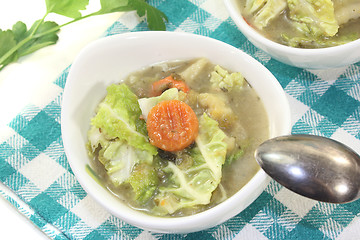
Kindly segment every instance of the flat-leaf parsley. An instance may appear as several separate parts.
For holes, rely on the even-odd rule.
[[[14,24],[12,29],[4,30],[0,30],[0,70],[10,63],[15,62],[21,57],[36,51],[42,48],[56,43],[58,39],[58,33],[61,27],[86,18],[93,16],[116,12],[136,11],[139,16],[144,18],[150,30],[166,30],[165,23],[167,19],[166,15],[159,10],[145,2],[145,0],[100,0],[101,9],[96,12],[91,13],[87,15],[82,15],[80,11],[85,10],[90,0],[45,0],[46,6],[46,12],[42,19],[35,21],[32,26],[28,29],[26,24],[20,21]],[[54,22],[45,20],[49,13],[54,13],[72,18],[72,20],[64,24],[60,25]]]

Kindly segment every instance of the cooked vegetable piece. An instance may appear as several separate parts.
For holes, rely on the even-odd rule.
[[[294,37],[290,37],[286,34],[282,34],[282,38],[289,46],[296,47],[307,48],[315,46],[318,48],[321,47],[328,47],[340,45],[347,43],[348,43],[357,39],[358,39],[358,35],[354,34],[351,34],[345,35],[335,39],[329,38],[324,38],[320,37],[318,38],[314,38],[310,36]]]
[[[88,140],[89,138],[88,148],[90,155],[94,155],[98,150],[98,159],[103,165],[108,174],[110,179],[115,186],[119,185],[125,181],[130,177],[133,168],[137,163],[144,162],[151,164],[153,160],[153,156],[157,154],[156,148],[150,144],[147,137],[145,121],[140,119],[141,111],[136,97],[125,84],[118,85],[114,84],[107,87],[108,93],[104,100],[99,104],[96,115],[91,121],[92,126],[88,133]]]
[[[159,179],[158,178],[156,169],[148,164],[144,163],[135,166],[130,177],[128,181],[132,187],[135,193],[135,199],[142,204],[146,203],[153,195],[159,183]]]
[[[104,100],[99,105],[96,116],[91,120],[91,124],[100,129],[110,138],[117,138],[121,140],[126,140],[128,144],[136,148],[148,151],[156,155],[156,148],[149,143],[147,136],[146,125],[145,121],[140,119],[141,111],[136,95],[130,90],[126,84],[112,84],[107,89],[108,93]]]
[[[210,65],[208,60],[204,58],[200,58],[179,74],[187,83],[190,86],[192,86],[192,84],[195,84],[196,80],[206,68],[206,67]]]
[[[295,21],[296,28],[307,35],[313,36],[315,38],[321,36],[334,36],[338,31],[339,26],[335,18],[334,8],[332,0],[287,0],[289,9],[289,16],[291,20]]]
[[[144,163],[151,164],[153,160],[153,155],[147,151],[138,149],[131,146],[124,141],[118,140],[113,141],[102,141],[101,148],[98,153],[98,160],[103,164],[106,171],[110,179],[114,186],[118,186],[124,182],[128,180],[132,173],[134,166],[139,163]]]
[[[354,34],[349,34],[341,36],[342,37],[333,38],[338,32],[339,28],[339,24],[336,18],[334,5],[331,0],[323,0],[319,1],[309,0],[288,0],[289,12],[289,17],[292,21],[292,25],[297,32],[294,36],[285,33],[281,35],[283,40],[290,46],[295,47],[304,47],[304,48],[313,46],[320,47],[327,47],[340,45],[354,40],[359,37]]]
[[[146,120],[149,113],[152,108],[157,104],[162,101],[169,100],[179,100],[179,92],[177,88],[171,88],[165,91],[159,96],[147,98],[141,98],[138,100],[140,108],[141,109],[143,118]]]
[[[233,152],[234,153],[226,157],[226,159],[225,164],[228,165],[229,165],[234,161],[238,159],[242,156],[244,155],[244,150],[240,148],[237,149],[237,150]]]
[[[267,0],[238,0],[243,14],[249,24],[257,29],[266,37],[276,42],[293,47],[304,48],[319,48],[330,47],[344,44],[360,38],[360,29],[358,26],[360,22],[360,4],[359,0]],[[277,1],[283,1],[280,3],[274,3]]]
[[[170,214],[181,208],[207,204],[209,203],[213,192],[218,186],[221,180],[222,174],[222,166],[225,161],[227,144],[223,141],[226,136],[224,132],[219,128],[217,122],[204,113],[201,117],[199,123],[199,134],[196,140],[196,146],[190,150],[190,154],[193,160],[193,164],[186,169],[181,169],[170,161],[164,170],[169,176],[169,184],[166,186],[159,187],[159,194],[155,195],[155,200],[158,204],[154,211],[160,215]]]
[[[185,93],[189,91],[189,88],[183,80],[175,80],[173,76],[174,75],[171,75],[167,77],[153,83],[152,85],[151,96],[157,96],[161,95],[164,91],[169,89],[172,88],[176,88],[181,91],[185,92]]]
[[[250,12],[248,13],[253,13],[259,9],[260,7],[264,6],[267,0],[246,0],[246,4],[245,7],[246,11]]]
[[[261,29],[267,26],[269,22],[270,21],[275,18],[279,16],[281,12],[285,9],[286,5],[286,0],[247,0],[245,8],[249,13],[254,14],[254,24],[257,28]]]
[[[210,81],[214,87],[217,87],[224,91],[230,91],[236,89],[240,89],[245,83],[245,79],[241,73],[239,72],[235,72],[230,74],[229,72],[218,65],[216,65],[214,69],[215,70],[211,72],[211,76]]]
[[[194,112],[188,104],[178,100],[167,100],[159,103],[150,110],[147,120],[147,129],[151,144],[166,151],[178,151],[183,149],[190,145],[195,139],[198,133],[198,120]]]
[[[355,19],[360,18],[360,1],[358,0],[333,0],[335,12],[335,17],[339,25],[345,24],[346,23],[353,19]]]
[[[201,107],[205,108],[205,110],[211,118],[212,118],[219,122],[221,128],[226,128],[232,125],[236,120],[236,116],[229,105],[229,103],[225,97],[219,94],[209,93],[202,93],[198,95],[198,102]]]

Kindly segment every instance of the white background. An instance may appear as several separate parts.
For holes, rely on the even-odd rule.
[[[42,93],[47,86],[56,80],[59,75],[73,60],[82,48],[90,42],[100,37],[104,32],[120,15],[120,13],[115,13],[89,18],[67,26],[62,29],[59,35],[60,39],[56,45],[50,46],[22,58],[18,62],[8,66],[0,72],[0,127],[10,122],[28,103],[42,100],[37,98],[38,93]],[[0,239],[25,239],[29,240],[36,239],[49,239],[44,234],[25,217],[18,212],[12,205],[0,196]],[[24,21],[30,27],[34,21],[42,18],[46,10],[45,0],[12,0],[10,1],[0,0],[0,29],[5,30],[11,28],[13,24],[19,21]],[[90,0],[90,4],[83,13],[93,12],[100,8],[99,0]],[[70,20],[55,14],[50,14],[46,20],[51,20],[61,24]]]

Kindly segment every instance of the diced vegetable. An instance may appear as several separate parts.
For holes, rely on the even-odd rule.
[[[243,76],[240,72],[235,72],[230,74],[229,72],[218,65],[216,65],[213,72],[211,72],[211,76],[210,81],[214,87],[218,87],[224,91],[230,91],[234,89],[239,89],[245,84],[245,80]]]
[[[201,74],[203,72],[207,69],[205,68],[210,65],[208,60],[204,58],[200,58],[195,62],[179,74],[187,83],[190,87],[192,84],[196,84],[196,81]]]
[[[151,144],[166,151],[178,151],[183,149],[190,145],[195,139],[198,133],[198,121],[196,115],[189,105],[179,100],[169,100],[167,101],[163,101],[159,103],[150,110],[147,120],[147,129]]]
[[[152,85],[151,96],[157,96],[161,95],[164,91],[169,89],[172,88],[176,88],[181,91],[185,92],[185,93],[189,91],[189,88],[183,80],[175,80],[173,76],[171,75],[167,77],[153,83]]]
[[[210,115],[209,116],[219,122],[221,128],[222,127],[227,128],[227,127],[232,125],[236,119],[236,117],[234,113],[225,98],[223,98],[220,94],[206,93],[202,93],[198,95],[198,102],[201,107],[205,108],[206,112]]]
[[[226,134],[218,127],[218,123],[204,113],[200,119],[199,135],[196,139],[196,146],[190,150],[190,154],[193,160],[193,164],[186,169],[181,169],[171,161],[163,170],[169,175],[169,184],[159,188],[159,194],[155,195],[155,200],[158,204],[154,211],[160,215],[170,214],[181,208],[207,204],[209,203],[213,192],[218,186],[221,180],[222,172],[222,166],[225,161],[227,144],[223,141]]]
[[[230,155],[226,157],[226,159],[225,164],[228,165],[229,165],[234,161],[238,159],[244,155],[244,150],[240,148],[239,148]]]

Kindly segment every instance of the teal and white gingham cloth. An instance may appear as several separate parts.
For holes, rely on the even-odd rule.
[[[245,210],[223,224],[204,231],[184,235],[154,234],[134,227],[113,216],[95,202],[82,188],[77,181],[67,161],[63,147],[60,128],[60,117],[62,94],[69,69],[65,69],[52,87],[58,89],[60,94],[53,96],[52,100],[39,106],[31,103],[11,121],[9,125],[0,129],[4,141],[0,143],[0,193],[44,232],[53,239],[206,239],[274,239],[278,240],[305,239],[360,239],[360,200],[351,203],[339,205],[318,202],[302,197],[287,190],[274,182],[270,183],[262,194]],[[358,151],[360,147],[360,63],[338,69],[323,71],[309,71],[282,64],[256,48],[241,34],[229,16],[220,0],[178,0],[174,1],[154,0],[149,2],[167,14],[169,18],[168,31],[183,31],[208,36],[225,42],[239,48],[257,59],[273,73],[287,93],[292,110],[293,133],[309,133],[335,138],[349,144]],[[109,28],[104,37],[131,31],[147,31],[146,24],[140,22],[135,14],[129,13],[124,15]]]

